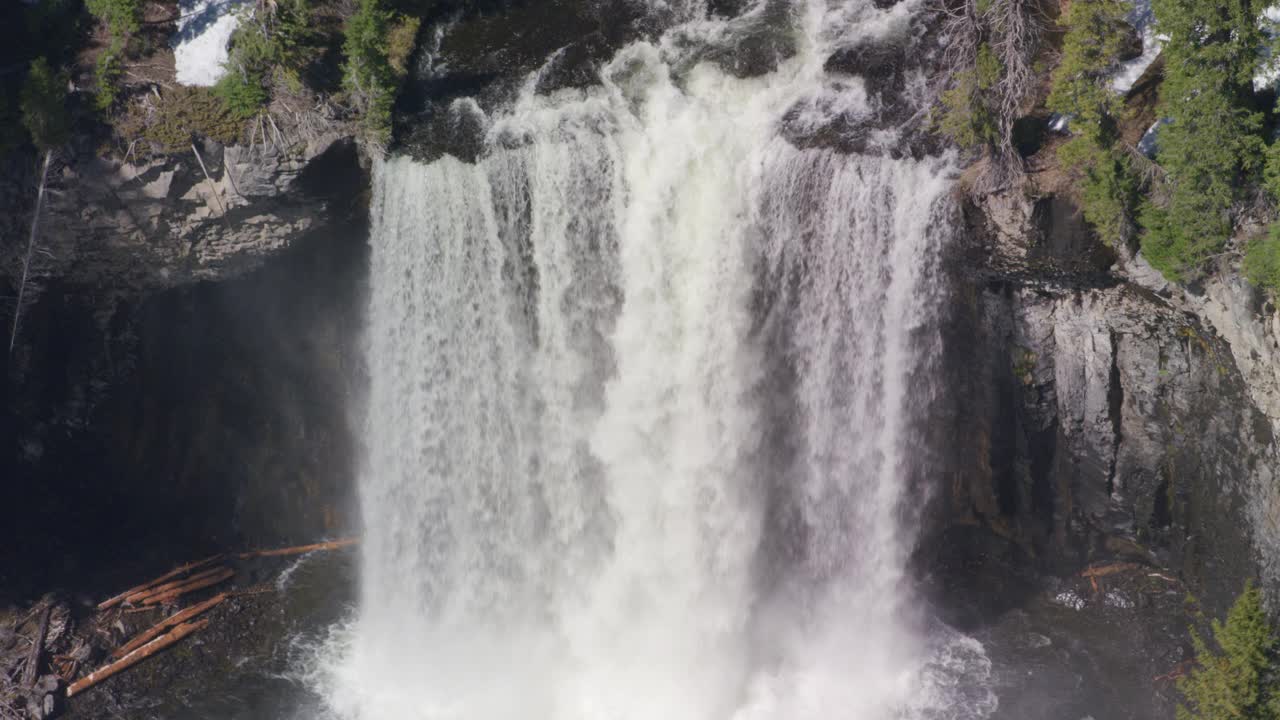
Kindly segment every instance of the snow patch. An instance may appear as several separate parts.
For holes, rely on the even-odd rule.
[[[180,16],[172,42],[175,55],[176,80],[181,85],[212,86],[225,74],[224,64],[228,58],[228,43],[238,23],[236,11],[250,0],[180,0],[179,5]]]

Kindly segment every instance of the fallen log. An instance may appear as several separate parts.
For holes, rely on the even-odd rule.
[[[180,566],[146,583],[129,589],[101,603],[96,607],[100,610],[106,610],[125,601],[127,597],[155,587],[157,585],[222,558],[223,554],[218,554],[199,561]]]
[[[25,688],[33,687],[38,676],[39,660],[44,648],[44,643],[48,630],[52,607],[47,605],[42,612],[41,619],[21,676],[21,686]]]
[[[1101,577],[1139,569],[1144,566],[1134,563],[1128,563],[1123,562],[1105,565],[1090,567],[1081,572],[1081,576],[1092,578]]]
[[[208,619],[181,624],[171,632],[157,638],[138,648],[124,657],[92,672],[68,686],[66,693],[68,698],[92,687],[166,648],[174,644],[188,635],[205,627],[208,623]]]
[[[234,571],[229,568],[223,568],[219,573],[200,578],[194,578],[187,583],[161,594],[152,595],[143,600],[143,604],[150,605],[166,603],[191,592],[224,582],[234,576]]]
[[[259,550],[244,552],[239,555],[240,560],[258,557],[265,557],[282,556],[302,554],[315,551],[332,550],[350,546],[359,542],[358,538],[352,537],[337,540],[298,546],[267,550]]]
[[[189,577],[165,583],[127,597],[125,602],[132,605],[137,605],[154,596],[167,593],[186,584],[212,576],[229,569],[224,566],[218,566],[200,572]]]
[[[227,599],[228,594],[224,592],[196,605],[178,612],[139,634],[111,653],[113,657],[122,657],[148,642],[171,628],[195,617],[211,609]]]

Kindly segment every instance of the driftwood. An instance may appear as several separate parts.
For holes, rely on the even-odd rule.
[[[1129,563],[1121,562],[1106,565],[1090,567],[1081,572],[1081,576],[1091,578],[1102,577],[1129,571],[1141,568],[1142,566],[1136,563]]]
[[[229,569],[224,566],[218,566],[200,572],[190,577],[171,581],[161,584],[126,597],[125,602],[134,605],[140,604],[154,596],[165,594],[184,585],[218,574]]]
[[[228,597],[228,593],[221,593],[208,600],[181,611],[165,619],[141,633],[111,653],[113,657],[120,658],[140,647],[171,628],[195,617],[218,605]]]
[[[183,574],[221,559],[224,555],[218,554],[199,561],[180,566],[146,583],[129,589],[112,598],[102,602],[97,606],[99,610],[105,610],[121,603],[128,597],[153,588],[157,585]]]
[[[315,551],[330,550],[351,546],[358,542],[358,538],[352,537],[326,542],[276,549],[251,551],[239,554],[239,558],[244,559],[259,557],[265,557],[284,556],[302,554]]]
[[[46,606],[42,612],[41,619],[21,676],[21,685],[28,688],[33,686],[38,676],[39,661],[44,649],[45,640],[48,630],[52,610],[52,606]]]
[[[151,605],[169,602],[185,594],[221,583],[234,576],[234,571],[226,567],[195,577],[183,584],[162,593],[151,595],[140,602],[146,605]]]
[[[92,672],[68,686],[66,693],[67,697],[71,697],[98,684],[103,681],[174,644],[188,635],[203,628],[208,624],[208,619],[180,625],[171,632],[157,638],[138,648],[124,657]]]

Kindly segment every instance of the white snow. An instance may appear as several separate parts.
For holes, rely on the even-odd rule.
[[[223,66],[228,57],[228,42],[239,21],[235,11],[249,0],[179,0],[180,17],[172,43],[175,55],[176,80],[179,84],[188,85],[211,86],[226,72]]]
[[[1141,37],[1143,50],[1140,56],[1120,64],[1120,68],[1113,79],[1113,88],[1117,93],[1126,94],[1146,70],[1158,57],[1165,38],[1161,35],[1157,35],[1154,28],[1154,13],[1151,6],[1151,0],[1131,0],[1131,9],[1127,19],[1137,30]]]
[[[1260,54],[1260,64],[1258,73],[1254,75],[1253,86],[1256,91],[1261,91],[1270,87],[1275,88],[1280,80],[1280,57],[1274,54],[1271,42],[1264,44]],[[1263,31],[1269,41],[1273,41],[1280,32],[1280,6],[1271,6],[1263,11]]]

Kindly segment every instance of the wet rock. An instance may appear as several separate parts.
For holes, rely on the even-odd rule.
[[[722,39],[707,51],[704,58],[717,64],[724,72],[739,78],[757,77],[773,72],[780,63],[793,56],[796,50],[792,34],[789,30],[791,8],[785,3],[771,2],[755,12],[737,19],[729,24]]]
[[[1259,421],[1226,343],[1190,316],[1141,288],[1126,284],[1087,288],[1043,281],[1019,286],[1008,284],[981,290],[973,296],[969,319],[959,321],[953,348],[964,375],[954,378],[961,391],[958,448],[980,448],[978,456],[957,459],[969,479],[946,499],[949,517],[977,519],[1015,540],[1047,568],[1070,569],[1117,547],[1170,568],[1217,612],[1225,608],[1253,569],[1262,537],[1253,516],[1277,505],[1269,468],[1276,464],[1271,425]]]
[[[471,116],[457,115],[458,102],[466,98],[485,117],[508,105],[532,77],[537,92],[549,93],[568,88],[581,88],[598,82],[596,69],[616,49],[654,26],[643,5],[622,0],[551,0],[541,3],[516,1],[493,13],[480,6],[463,8],[428,19],[427,33],[434,35],[397,98],[395,125],[397,139],[409,153],[421,159],[432,159],[447,153],[471,162],[479,155]]]
[[[843,73],[863,77],[869,93],[880,95],[902,92],[904,84],[903,72],[907,65],[906,54],[909,48],[900,38],[891,36],[880,38],[867,38],[855,45],[839,50],[831,55],[824,64],[824,69],[828,72]]]
[[[270,144],[255,143],[254,147],[206,145],[200,152],[212,179],[206,178],[194,154],[186,153],[128,162],[87,153],[63,155],[50,182],[40,231],[41,258],[40,277],[58,277],[61,282],[146,289],[169,287],[192,280],[224,278],[252,268],[319,224],[332,197],[314,197],[298,192],[297,180],[311,163],[323,158],[348,136],[340,122],[331,131],[308,137],[298,130]],[[14,186],[0,204],[0,216],[15,236],[26,221],[35,179],[19,171],[5,179]],[[15,266],[15,256],[26,248],[13,242],[0,249],[0,284],[9,285],[8,269]],[[355,165],[348,171],[358,178],[365,174]]]
[[[1120,45],[1117,58],[1120,62],[1124,62],[1136,59],[1142,55],[1143,51],[1143,39],[1141,34],[1136,27],[1128,23],[1123,23],[1122,32],[1124,32],[1124,36]]]

